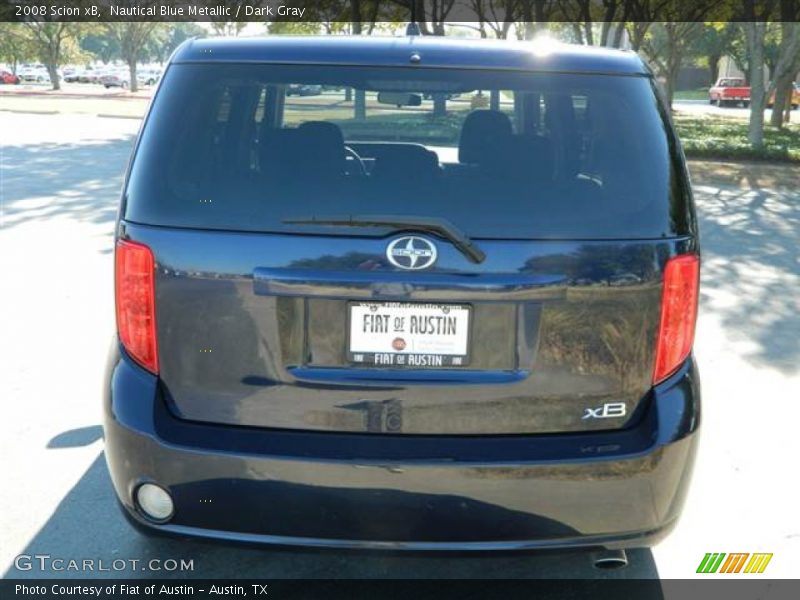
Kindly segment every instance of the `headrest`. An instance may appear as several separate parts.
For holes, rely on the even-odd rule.
[[[344,139],[341,129],[333,123],[321,121],[310,121],[301,124],[297,129],[301,155],[300,160],[304,169],[308,169],[307,175],[311,177],[315,176],[323,178],[336,177],[345,174],[346,158],[344,144]]]
[[[427,150],[424,146],[413,144],[393,144],[381,147],[379,154],[376,158],[372,173],[373,177],[380,179],[407,180],[413,180],[418,178],[427,179],[440,175],[440,169],[438,157],[434,152]]]
[[[512,125],[508,116],[500,111],[490,110],[477,110],[468,114],[462,127],[459,144],[459,162],[464,163],[481,164],[492,160],[498,151],[506,151],[512,135]]]
[[[341,130],[335,124],[321,121],[311,121],[302,124],[296,128],[284,128],[271,130],[263,141],[261,149],[261,171],[276,179],[291,182],[313,183],[319,180],[325,180],[345,174],[345,157],[344,140]]]
[[[341,129],[334,123],[323,121],[310,121],[302,123],[297,129],[303,137],[310,136],[318,143],[332,147],[342,148],[343,152],[344,138]]]

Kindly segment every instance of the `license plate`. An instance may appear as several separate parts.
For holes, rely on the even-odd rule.
[[[377,302],[349,303],[349,331],[346,355],[351,363],[387,367],[424,368],[461,367],[468,364],[469,352],[469,332],[472,307],[465,305]]]

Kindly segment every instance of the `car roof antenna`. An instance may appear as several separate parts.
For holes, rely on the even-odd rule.
[[[416,14],[417,4],[417,0],[410,0],[411,21],[408,24],[406,30],[406,36],[420,36],[421,32],[420,27],[417,21]]]

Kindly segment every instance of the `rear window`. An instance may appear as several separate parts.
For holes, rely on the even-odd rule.
[[[352,230],[285,223],[300,216],[385,215],[443,217],[475,238],[607,238],[658,237],[681,233],[680,213],[673,201],[674,173],[667,133],[649,78],[634,76],[526,73],[489,70],[219,64],[176,64],[169,68],[143,132],[126,191],[125,219],[151,225],[244,231],[352,234]],[[359,235],[383,235],[379,229],[360,230]]]

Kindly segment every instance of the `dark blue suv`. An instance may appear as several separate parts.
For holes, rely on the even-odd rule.
[[[679,516],[691,473],[699,421],[699,382],[692,351],[698,294],[699,250],[694,208],[683,155],[649,71],[634,53],[551,44],[410,38],[285,38],[189,41],[173,55],[140,133],[124,188],[116,241],[116,308],[118,331],[109,362],[105,403],[106,454],[116,492],[129,520],[148,531],[231,540],[317,546],[436,550],[467,550],[586,546],[614,549],[652,544],[668,532]],[[288,95],[301,87],[315,94]]]

